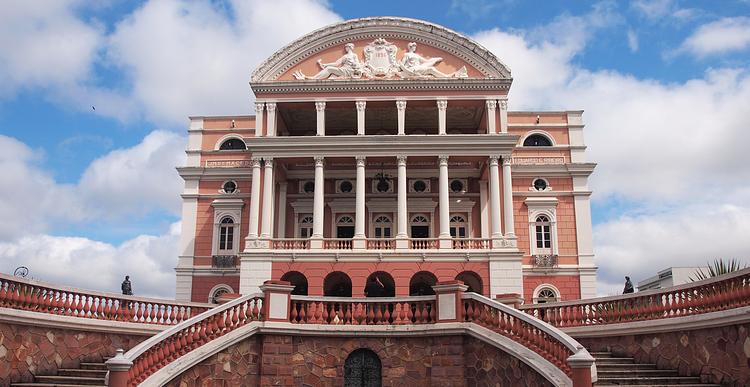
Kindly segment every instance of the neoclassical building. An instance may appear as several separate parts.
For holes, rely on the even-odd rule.
[[[187,165],[177,169],[184,180],[181,247],[177,268],[177,299],[206,302],[226,293],[252,293],[268,279],[291,281],[297,294],[340,296],[399,296],[427,294],[436,282],[459,279],[484,296],[518,293],[527,303],[595,297],[596,290],[588,180],[596,165],[586,161],[582,111],[508,111],[508,94],[513,80],[509,68],[478,43],[449,29],[423,21],[376,16],[342,22],[312,32],[274,53],[252,73],[250,85],[255,96],[255,115],[190,117]]]

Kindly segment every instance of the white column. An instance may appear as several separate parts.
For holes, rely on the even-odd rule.
[[[272,102],[266,103],[266,107],[268,114],[266,130],[266,136],[270,137],[275,136],[276,116],[276,103]]]
[[[439,236],[440,240],[440,248],[452,248],[450,229],[449,189],[448,178],[448,156],[443,155],[438,157],[439,165],[439,211],[440,219],[439,228],[440,232]]]
[[[488,222],[489,218],[488,203],[488,182],[485,180],[479,180],[480,198],[480,207],[481,229],[481,238],[488,238],[489,234],[489,227]]]
[[[508,114],[507,103],[507,99],[501,99],[500,101],[499,99],[500,113],[500,127],[501,133],[507,133],[508,131],[508,120],[507,116]]]
[[[502,156],[502,167],[503,189],[503,194],[504,234],[508,237],[515,237],[514,227],[513,204],[512,188],[511,167],[511,159],[510,155]]]
[[[272,213],[274,199],[272,190],[274,182],[273,175],[273,159],[269,157],[264,159],[264,173],[263,196],[262,221],[260,238],[267,239],[271,237],[272,223],[273,211]]]
[[[439,125],[438,130],[439,134],[442,135],[446,134],[446,118],[447,104],[448,104],[447,100],[437,100],[438,116],[438,121]]]
[[[249,221],[248,239],[257,239],[258,237],[259,214],[260,208],[261,182],[261,158],[254,158],[252,160],[252,168],[251,197]]]
[[[398,135],[405,135],[405,111],[407,103],[405,100],[397,100],[396,103],[397,110],[398,128]]]
[[[324,219],[324,158],[320,156],[315,156],[315,169],[313,215],[313,230],[312,239],[322,240],[323,235]],[[319,248],[322,247],[322,241],[321,242]]]
[[[357,112],[357,135],[365,135],[365,117],[366,101],[356,101],[355,104]]]
[[[288,182],[282,180],[279,184],[279,191],[278,214],[278,220],[276,234],[276,238],[286,238],[286,216],[287,198],[287,194]]]
[[[319,101],[315,103],[317,118],[317,123],[316,127],[318,136],[325,136],[325,112],[326,102]]]
[[[408,234],[407,230],[408,224],[407,195],[407,189],[406,166],[407,156],[397,156],[398,168],[398,172],[397,211],[397,221],[398,231],[396,236],[397,238],[397,249],[408,249]]]
[[[487,134],[496,134],[496,100],[486,100],[487,116]]]
[[[491,219],[491,237],[494,239],[498,239],[502,237],[500,222],[500,188],[499,186],[500,182],[498,162],[498,156],[490,156],[489,161],[490,183],[490,197]]]
[[[256,115],[255,126],[255,137],[259,137],[263,136],[264,118],[264,111],[265,103],[256,103],[255,106]]]
[[[355,217],[355,226],[354,243],[353,248],[360,248],[364,249],[366,247],[365,222],[366,217],[365,212],[365,171],[366,159],[363,155],[356,157],[356,194]]]

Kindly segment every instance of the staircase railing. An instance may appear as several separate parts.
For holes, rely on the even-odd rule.
[[[72,288],[12,276],[0,273],[0,307],[50,314],[91,319],[163,325],[174,325],[206,311],[213,307],[209,304],[191,303],[123,295]]]
[[[726,310],[750,305],[750,268],[718,277],[664,289],[645,291],[626,295],[573,301],[526,305],[519,307],[526,313],[532,315],[556,327],[569,327],[598,325],[650,320],[688,316]]]
[[[212,309],[208,312],[185,321],[156,335],[134,347],[123,356],[132,364],[127,374],[127,386],[136,386],[164,366],[193,350],[244,325],[254,321],[263,321],[263,293],[244,296]]]

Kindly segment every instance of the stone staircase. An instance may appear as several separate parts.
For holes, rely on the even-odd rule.
[[[614,357],[610,352],[592,352],[591,354],[596,360],[598,379],[594,386],[609,386],[613,385],[624,386],[637,386],[641,387],[648,386],[673,387],[722,387],[718,384],[702,383],[700,377],[684,376],[680,376],[677,370],[667,370],[657,369],[655,364],[636,364],[633,358],[623,357]]]
[[[12,387],[77,387],[106,386],[105,381],[107,370],[105,363],[106,358],[101,362],[84,362],[80,363],[79,368],[73,369],[74,368],[66,369],[64,368],[58,369],[57,375],[39,376],[34,376],[34,382],[14,383],[9,384]]]

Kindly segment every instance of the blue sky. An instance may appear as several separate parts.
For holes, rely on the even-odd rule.
[[[0,271],[9,272],[23,262],[40,279],[102,289],[116,289],[122,271],[129,271],[147,294],[170,296],[173,291],[181,182],[173,167],[182,163],[188,114],[251,114],[252,96],[246,82],[257,63],[294,38],[332,22],[356,17],[390,15],[425,19],[475,38],[510,66],[515,78],[510,97],[510,109],[584,109],[590,158],[600,164],[591,182],[600,293],[614,293],[626,273],[639,280],[667,266],[696,265],[720,256],[748,259],[750,178],[743,144],[735,139],[746,138],[745,114],[750,104],[750,1],[687,1],[667,0],[616,2],[485,0],[392,2],[320,1],[109,1],[92,8],[78,0],[52,2],[16,2],[7,3],[0,18],[0,170]]]

